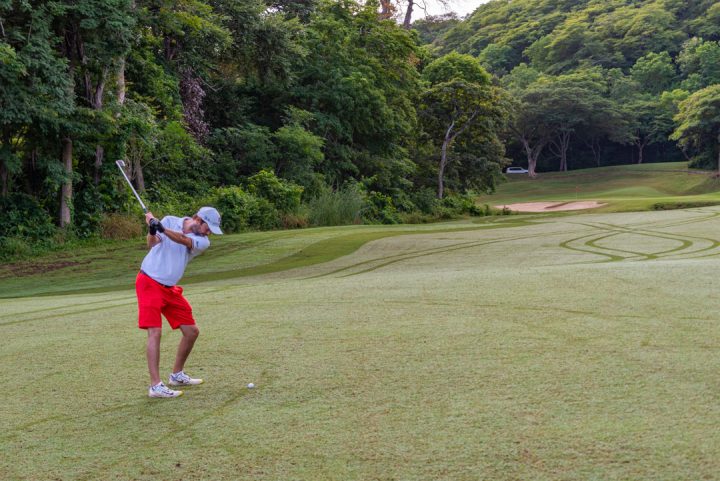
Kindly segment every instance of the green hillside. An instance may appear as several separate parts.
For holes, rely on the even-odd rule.
[[[670,208],[720,204],[720,180],[706,172],[687,169],[687,163],[648,164],[619,166],[562,172],[543,173],[533,180],[523,175],[508,175],[508,182],[501,184],[495,194],[480,197],[479,202],[494,205],[501,205],[521,202],[548,201],[566,202],[577,200],[597,200],[608,204],[594,211],[610,212]]]
[[[629,68],[641,57],[649,52],[669,51],[672,55],[680,51],[682,43],[690,37],[697,36],[709,40],[718,38],[720,31],[717,22],[720,10],[716,1],[698,0],[684,2],[649,0],[638,1],[620,0],[607,1],[587,0],[517,0],[511,1],[491,1],[482,5],[465,21],[451,24],[452,28],[446,31],[436,27],[438,34],[433,43],[442,53],[457,51],[477,56],[486,61],[487,66],[496,73],[507,72],[521,62],[533,62],[539,67],[547,67],[554,72],[580,66],[586,61],[605,67]]]

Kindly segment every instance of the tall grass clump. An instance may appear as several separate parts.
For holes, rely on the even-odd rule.
[[[100,223],[101,231],[101,237],[105,239],[122,240],[136,238],[142,236],[145,230],[144,225],[136,216],[117,213],[111,213],[103,216]]]
[[[326,226],[356,224],[361,223],[361,212],[364,202],[362,193],[354,186],[350,186],[336,191],[327,190],[322,192],[317,196],[308,201],[308,208],[309,212],[308,216],[310,224],[316,226]]]

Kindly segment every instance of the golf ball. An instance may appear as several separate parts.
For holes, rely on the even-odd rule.
[[[254,383],[250,383],[246,386],[250,389],[254,388],[255,387]]]

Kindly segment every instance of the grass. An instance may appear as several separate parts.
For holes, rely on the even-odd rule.
[[[509,175],[507,183],[501,184],[495,194],[481,197],[479,202],[500,206],[518,202],[551,201],[562,202],[580,200],[598,200],[608,205],[594,210],[598,212],[621,212],[658,209],[661,203],[665,208],[675,206],[683,207],[720,204],[720,180],[708,172],[688,170],[685,162],[675,163],[629,165],[578,170],[564,173],[554,172],[539,174],[536,179],[531,179],[526,176]]]
[[[370,226],[352,226],[269,232],[256,232],[212,237],[211,248],[203,257],[203,262],[190,264],[182,283],[186,284],[272,273],[329,261],[351,253],[367,242],[387,237],[415,233],[478,229],[494,229],[527,224],[525,219],[501,217],[477,218],[472,225],[448,223],[428,225]],[[138,268],[147,251],[142,238],[128,241],[115,241],[102,246],[90,246],[86,248],[52,253],[35,259],[0,265],[0,299],[32,295],[97,293],[108,292],[132,288]]]
[[[237,235],[214,239],[210,251],[193,262],[186,289],[202,332],[187,369],[208,381],[175,400],[148,400],[143,333],[136,328],[135,292],[128,288],[143,252],[137,245],[117,243],[112,249],[87,251],[65,259],[88,261],[54,271],[48,258],[24,267],[26,276],[3,274],[0,291],[14,296],[0,300],[1,361],[5,378],[0,424],[0,480],[180,479],[246,480],[577,480],[715,479],[720,469],[719,405],[717,399],[720,367],[715,277],[720,265],[720,207],[672,211],[558,216],[515,216],[485,225],[467,222],[389,228],[365,226]],[[167,329],[162,343],[161,372],[169,370],[179,335]],[[106,292],[88,293],[77,290],[97,282]],[[65,295],[35,296],[49,287]]]

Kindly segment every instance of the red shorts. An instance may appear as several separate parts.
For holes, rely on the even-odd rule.
[[[166,287],[140,271],[136,279],[136,289],[139,312],[139,328],[143,329],[154,328],[162,328],[161,314],[165,316],[172,329],[176,329],[182,325],[195,325],[195,321],[192,315],[192,307],[184,296],[182,287],[178,286]]]

